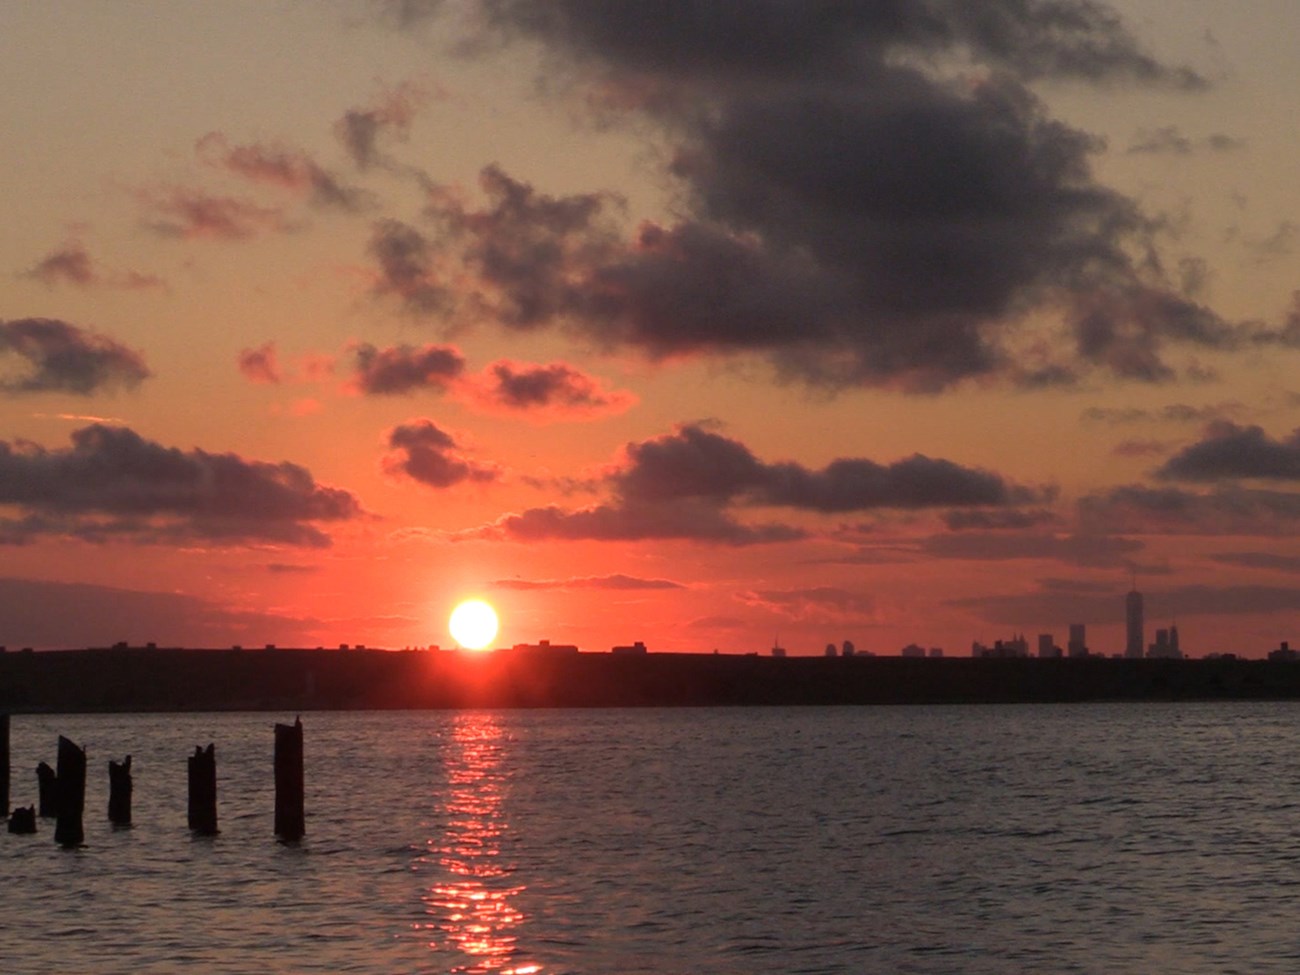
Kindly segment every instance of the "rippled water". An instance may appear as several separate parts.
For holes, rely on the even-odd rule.
[[[737,973],[1294,972],[1300,965],[1300,778],[1290,737],[1300,709],[1294,704],[1170,705],[305,714],[308,836],[299,846],[273,840],[272,723],[294,715],[14,716],[14,802],[35,802],[35,763],[53,758],[59,732],[88,747],[86,847],[60,851],[48,820],[34,838],[0,834],[0,965],[8,972],[206,972]],[[185,757],[208,740],[217,743],[221,835],[192,839],[185,827]],[[135,827],[116,831],[106,823],[107,760],[133,754]]]

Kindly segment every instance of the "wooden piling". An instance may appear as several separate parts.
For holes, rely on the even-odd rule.
[[[55,836],[56,842],[65,847],[80,846],[84,841],[83,817],[84,813],[86,762],[85,750],[61,735],[58,740],[58,753],[56,779],[56,821]]]
[[[108,806],[108,818],[113,825],[126,826],[131,824],[131,810],[133,786],[131,772],[131,756],[127,755],[124,761],[120,763],[110,760],[108,764],[110,791]]]
[[[9,817],[10,787],[10,715],[6,713],[0,713],[0,816]]]
[[[35,805],[28,807],[15,807],[8,818],[7,828],[9,833],[16,834],[34,834],[37,830]]]
[[[215,835],[219,832],[217,822],[216,770],[214,744],[210,743],[205,749],[196,745],[195,754],[188,759],[189,800],[188,805],[188,823],[191,830],[201,835]]]
[[[274,731],[274,764],[275,798],[274,831],[283,841],[298,841],[305,833],[303,741],[303,730],[300,718],[296,718],[294,725],[276,724]]]
[[[36,771],[38,779],[39,801],[39,816],[46,818],[54,818],[57,814],[57,778],[55,770],[43,761],[38,764]]]

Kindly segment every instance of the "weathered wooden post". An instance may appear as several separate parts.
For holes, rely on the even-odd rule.
[[[56,817],[55,840],[62,846],[69,847],[81,845],[84,840],[83,820],[84,808],[86,764],[85,750],[61,735],[58,740],[58,751],[56,780]]]
[[[191,830],[202,835],[214,835],[218,834],[217,816],[216,771],[214,745],[210,743],[205,749],[196,745],[195,754],[188,759],[189,798],[188,803],[188,823]]]
[[[301,720],[297,718],[293,726],[277,723],[274,730],[274,764],[275,798],[274,832],[283,840],[294,841],[301,839],[305,832],[304,797],[303,732]]]
[[[9,813],[10,767],[10,715],[6,713],[0,713],[0,816],[8,817]]]
[[[15,807],[8,819],[8,832],[15,834],[32,834],[37,831],[36,816],[36,809],[34,805],[29,807]]]
[[[37,765],[36,773],[38,778],[39,800],[39,816],[47,818],[51,818],[57,816],[57,777],[54,769],[49,766],[47,762],[42,761]]]
[[[115,825],[126,826],[131,824],[131,805],[133,786],[131,774],[131,756],[127,755],[122,763],[110,760],[108,764],[110,787],[110,793],[108,805],[108,820]]]

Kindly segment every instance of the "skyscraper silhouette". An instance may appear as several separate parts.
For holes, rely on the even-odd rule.
[[[1127,658],[1142,658],[1144,654],[1144,622],[1143,599],[1142,594],[1134,588],[1126,597],[1126,627],[1127,637],[1125,654]]]

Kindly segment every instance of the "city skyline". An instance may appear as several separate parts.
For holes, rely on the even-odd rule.
[[[1192,652],[1259,655],[1300,634],[1300,384],[1300,217],[1291,170],[1300,8],[1283,0],[1178,6],[1152,1],[957,4],[902,0],[887,22],[872,4],[527,3],[421,0],[112,5],[76,0],[6,10],[0,100],[15,138],[0,183],[11,225],[0,254],[0,645],[45,648],[98,644],[446,646],[451,608],[475,597],[497,608],[502,647],[547,638],[564,645],[766,652],[776,632],[791,655],[822,654],[828,640],[887,654],[1087,626],[1088,643],[1107,652],[1128,646],[1124,589],[1141,578],[1146,626],[1178,627]]]

